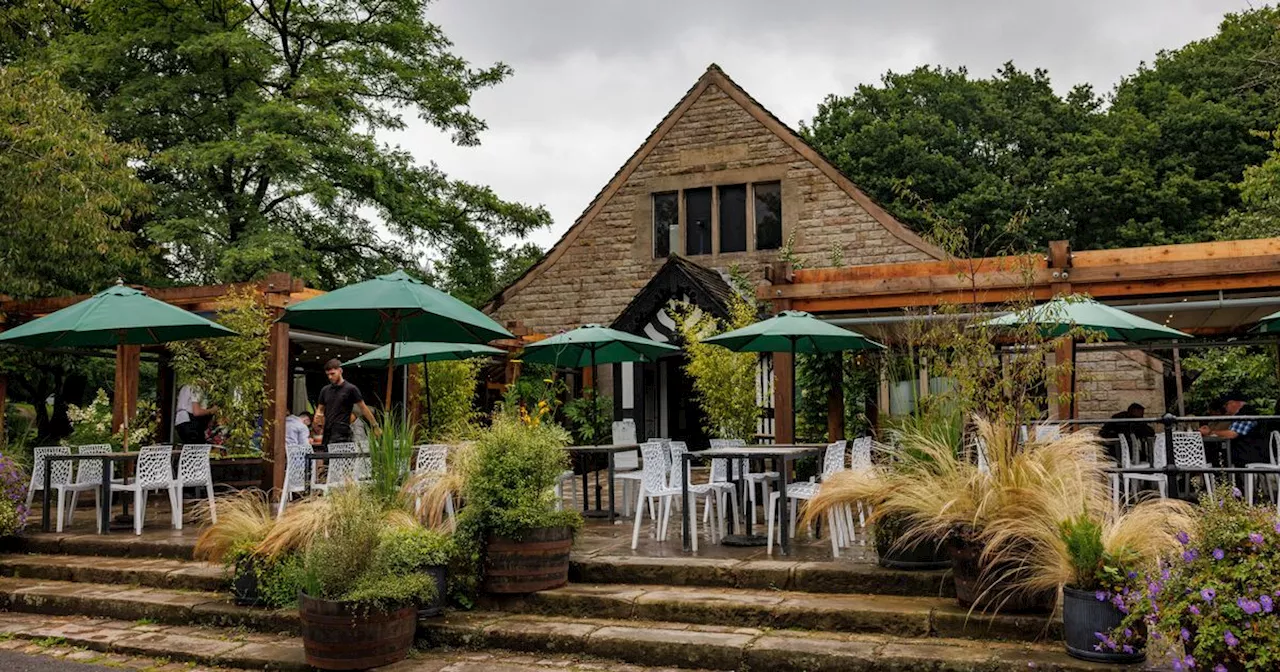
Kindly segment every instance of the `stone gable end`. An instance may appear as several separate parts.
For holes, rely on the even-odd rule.
[[[629,176],[588,221],[579,221],[577,234],[568,236],[559,255],[553,254],[523,282],[509,288],[492,313],[501,322],[518,320],[532,333],[553,333],[587,323],[609,324],[666,260],[653,258],[651,193],[716,185],[782,181],[783,239],[794,237],[794,251],[806,267],[830,266],[837,255],[845,266],[927,260],[933,258],[890,232],[840,186],[714,83],[705,87]],[[734,264],[753,277],[760,278],[766,265],[778,258],[778,250],[688,256],[700,265],[727,271]]]

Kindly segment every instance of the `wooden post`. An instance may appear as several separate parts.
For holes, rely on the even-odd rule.
[[[283,485],[287,459],[284,426],[288,410],[288,400],[290,369],[289,342],[289,325],[282,322],[273,322],[270,330],[265,382],[268,400],[264,415],[265,424],[262,442],[262,454],[268,460],[264,462],[263,489],[279,491]]]
[[[157,405],[159,416],[157,435],[160,441],[166,443],[172,442],[172,421],[175,413],[174,404],[174,388],[173,371],[171,360],[166,356],[162,356],[158,364],[157,379]]]
[[[423,418],[423,379],[425,364],[419,364],[408,365],[408,384],[406,392],[406,401],[408,412],[408,420],[411,427],[418,427]]]
[[[792,370],[794,363],[792,356],[789,352],[774,352],[774,377],[775,443],[782,444],[790,444],[795,442],[795,428],[793,422],[794,415],[792,405],[793,394],[792,387]]]
[[[838,365],[832,369],[832,388],[828,396],[827,438],[829,442],[845,439],[845,412],[843,390],[843,353],[839,353]]]
[[[1182,370],[1180,354],[1180,349],[1175,346],[1172,350],[1173,366],[1175,379],[1176,401],[1179,416],[1185,416],[1184,389],[1182,375]],[[1280,367],[1280,362],[1278,362],[1278,367]]]
[[[140,358],[140,347],[136,345],[121,345],[116,347],[115,370],[115,393],[113,401],[112,422],[113,432],[119,431],[126,419],[133,419],[137,405]]]
[[[1058,419],[1074,419],[1077,413],[1078,405],[1076,401],[1078,380],[1075,344],[1073,340],[1064,338],[1058,344],[1056,350],[1056,365],[1060,367],[1066,362],[1070,362],[1070,368],[1066,370],[1060,369],[1057,383],[1059,394]],[[1054,296],[1064,296],[1072,293],[1070,275],[1072,264],[1070,242],[1065,240],[1049,242],[1048,264],[1051,271],[1051,290]]]

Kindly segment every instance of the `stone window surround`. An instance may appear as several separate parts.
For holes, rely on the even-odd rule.
[[[787,165],[771,165],[742,169],[720,170],[689,173],[659,177],[649,180],[642,185],[643,197],[637,199],[633,220],[637,233],[636,260],[645,262],[664,261],[654,257],[653,234],[653,195],[662,193],[680,192],[678,199],[678,220],[681,226],[681,234],[671,253],[685,256],[685,207],[683,192],[688,189],[771,182],[780,182],[782,201],[782,239],[784,247],[795,229],[799,214],[799,195],[793,182],[787,178]],[[719,252],[719,190],[712,189],[712,254],[691,255],[691,259],[713,260],[717,263],[729,263],[756,258],[760,254],[777,254],[777,249],[755,250],[755,210],[753,189],[748,189],[747,235],[748,249],[742,252],[724,253]]]

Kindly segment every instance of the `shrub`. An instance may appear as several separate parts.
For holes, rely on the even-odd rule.
[[[735,273],[734,283],[738,290],[733,294],[729,308],[729,320],[722,321],[709,314],[699,312],[692,304],[672,303],[672,315],[677,323],[687,356],[685,370],[692,382],[694,393],[706,419],[706,431],[713,437],[749,441],[754,438],[760,413],[756,396],[756,377],[759,354],[751,352],[735,352],[720,346],[703,343],[704,338],[754,324],[758,315],[756,305],[748,298],[752,292],[751,286]]]
[[[0,455],[0,538],[19,534],[24,530],[29,512],[25,504],[25,496],[29,477],[19,465],[10,458]]]
[[[1276,522],[1273,510],[1246,506],[1236,491],[1219,502],[1206,497],[1201,502],[1201,512],[1192,528],[1178,533],[1181,553],[1140,578],[1139,588],[1122,597],[1122,604],[1128,615],[1120,630],[1147,625],[1154,639],[1164,640],[1172,651],[1174,670],[1274,670],[1280,667],[1280,608],[1280,523]],[[1102,646],[1111,646],[1116,637],[1103,638]]]
[[[580,445],[594,445],[611,441],[613,399],[608,396],[597,396],[594,390],[584,390],[584,396],[573,400],[563,406],[564,418],[569,421],[574,440]]]
[[[478,357],[463,360],[432,362],[423,365],[429,380],[424,391],[431,413],[422,415],[422,423],[426,441],[441,441],[471,438],[476,433],[478,414],[474,407],[478,374],[488,360]]]

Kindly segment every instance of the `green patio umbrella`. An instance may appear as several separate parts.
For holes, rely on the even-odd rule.
[[[792,355],[791,378],[791,394],[792,426],[794,432],[796,412],[795,354],[813,354],[870,349],[884,349],[883,345],[856,332],[827,323],[804,311],[783,311],[773,317],[742,328],[707,338],[704,342],[721,346],[737,352],[788,352]]]
[[[1280,333],[1280,312],[1275,312],[1264,317],[1259,320],[1252,330],[1261,333]]]
[[[475,308],[400,271],[369,279],[287,307],[280,320],[291,326],[350,337],[368,342],[390,344],[389,358],[393,363],[388,367],[385,402],[389,404],[396,357],[396,343],[402,341],[421,341],[459,343],[486,343],[490,340],[515,337],[496,322]]]
[[[181,340],[235,336],[236,332],[191,312],[147,296],[144,292],[118,283],[89,298],[45,316],[0,333],[0,343],[42,349],[65,347],[91,348],[118,347],[126,345],[151,345]],[[127,448],[129,419],[126,414],[124,421],[125,448]]]
[[[460,360],[479,356],[500,355],[506,351],[491,346],[475,344],[419,342],[396,343],[395,365]],[[385,345],[344,363],[344,366],[380,368],[389,366],[391,345]],[[430,372],[424,368],[424,377],[427,405],[428,425],[431,421],[432,413],[430,398]]]
[[[1076,295],[1069,297],[1057,297],[1043,304],[988,320],[980,324],[996,327],[1016,327],[1035,323],[1043,335],[1050,338],[1063,336],[1076,327],[1101,333],[1106,340],[1133,342],[1142,342],[1171,339],[1189,340],[1193,337],[1185,333],[1082,296]],[[1076,399],[1076,355],[1073,346],[1071,369],[1071,415],[1075,417]]]

